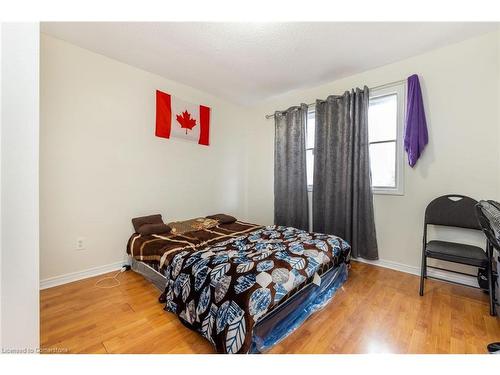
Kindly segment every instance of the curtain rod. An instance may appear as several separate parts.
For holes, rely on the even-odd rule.
[[[402,80],[396,81],[381,85],[370,88],[368,89],[371,90],[379,89],[392,86],[398,84],[405,83],[406,81],[406,79]],[[269,114],[264,117],[267,119],[274,118],[275,115],[273,114]],[[312,107],[316,105],[316,103],[309,103],[311,104],[307,104],[307,108]],[[284,111],[280,111],[282,112],[286,112],[286,110]]]

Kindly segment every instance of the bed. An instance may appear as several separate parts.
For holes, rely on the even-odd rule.
[[[198,332],[210,341],[218,353],[257,353],[264,352],[287,336],[297,328],[312,314],[325,306],[347,278],[350,258],[350,248],[347,242],[336,236],[308,232],[294,228],[279,226],[264,226],[238,221],[216,223],[181,233],[156,234],[146,235],[134,233],[129,240],[127,247],[132,269],[154,283],[162,292],[159,301],[165,304],[165,310],[175,314],[185,326]]]

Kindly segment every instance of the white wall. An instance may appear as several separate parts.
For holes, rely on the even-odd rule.
[[[500,199],[500,153],[498,144],[500,131],[499,110],[499,34],[495,32],[392,64],[310,89],[291,92],[254,108],[249,131],[248,174],[248,220],[261,223],[271,223],[273,219],[273,152],[274,130],[273,120],[266,120],[264,116],[300,103],[312,103],[318,98],[325,98],[331,94],[340,94],[349,89],[365,85],[372,87],[404,79],[415,72],[420,75],[429,131],[429,144],[414,169],[405,166],[405,196],[376,195],[374,201],[380,259],[403,265],[415,270],[420,265],[423,213],[428,202],[439,195],[450,193],[460,193],[477,198]],[[445,238],[483,244],[482,236],[473,233],[459,234],[447,231],[440,233]]]
[[[497,133],[497,144],[496,142],[497,157],[500,164],[500,25],[499,30],[497,36],[496,52],[497,52],[496,58],[497,64],[497,101],[496,105],[497,109],[497,118],[498,122]],[[500,172],[497,173],[498,180],[498,184],[500,187]]]
[[[311,103],[320,98],[365,84],[371,87],[403,79],[414,73],[420,74],[431,141],[415,169],[405,167],[405,196],[375,195],[375,212],[381,260],[415,269],[419,266],[423,213],[426,205],[433,197],[450,192],[466,194],[476,198],[500,199],[500,149],[496,143],[500,140],[499,111],[500,71],[498,53],[500,48],[499,33],[495,32],[311,89],[290,92],[253,108],[242,108],[209,95],[44,35],[41,47],[41,160],[40,164],[41,224],[41,278],[45,279],[121,261],[131,229],[130,217],[159,212],[168,220],[187,218],[222,210],[253,222],[267,224],[273,222],[273,159],[274,125],[265,115],[301,102]],[[167,91],[184,99],[212,106],[211,146],[207,148],[177,140],[154,138],[154,89]],[[482,236],[445,231],[439,235],[471,243],[481,243]],[[84,237],[86,250],[75,251],[77,237]]]
[[[161,212],[165,221],[190,218],[224,211],[244,219],[245,205],[245,145],[242,118],[243,109],[212,96],[42,34],[41,53],[40,214],[40,267],[42,280],[117,262],[124,260],[127,239],[132,234],[131,217]],[[165,91],[185,100],[212,107],[210,146],[206,147],[176,139],[165,140],[154,136],[155,118],[155,89]],[[86,250],[75,250],[77,237],[84,237]]]
[[[1,34],[1,110],[2,129],[0,151],[1,167],[1,206],[0,230],[1,236],[1,344],[3,350],[35,350],[39,344],[39,258],[38,199],[39,83],[39,25],[34,23],[3,23]]]
[[[2,82],[2,70],[1,65],[3,48],[2,35],[2,31],[3,27],[1,22],[0,24],[0,348],[2,348],[2,297],[1,299],[2,293],[2,223],[1,218],[2,206],[1,193],[2,171],[1,167],[2,153],[2,107],[2,93],[3,89]]]

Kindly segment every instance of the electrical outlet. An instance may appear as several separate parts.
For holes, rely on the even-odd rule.
[[[76,250],[84,250],[85,248],[85,238],[81,237],[78,237],[76,240]]]

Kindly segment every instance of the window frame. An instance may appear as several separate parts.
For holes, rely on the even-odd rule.
[[[395,176],[395,187],[372,186],[372,193],[379,195],[404,195],[404,128],[406,109],[406,81],[384,85],[374,89],[371,89],[369,93],[369,99],[370,101],[374,99],[395,94],[397,97],[397,131],[396,135]],[[369,142],[369,148],[372,143],[373,144],[393,141],[383,141],[381,142]]]
[[[316,141],[314,139],[314,146],[312,147],[307,147],[307,133],[308,129],[309,119],[311,115],[315,117],[315,105],[310,105],[308,109],[307,117],[306,130],[305,128],[306,134],[306,145],[305,151],[307,155],[307,151],[311,150],[314,157],[315,149],[315,145]],[[313,190],[314,180],[312,184],[307,183],[307,190],[308,192],[312,192]],[[306,173],[307,175],[307,171],[306,169]]]

